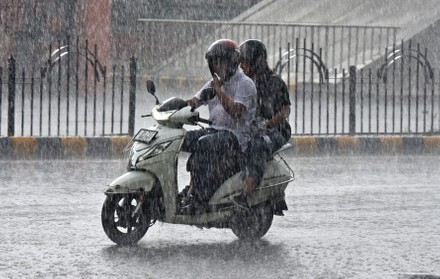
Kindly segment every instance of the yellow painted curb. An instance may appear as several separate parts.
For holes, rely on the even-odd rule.
[[[127,144],[130,142],[131,138],[132,137],[111,137],[111,148],[112,156],[121,156],[123,155],[123,151]]]
[[[335,138],[336,142],[336,151],[339,152],[345,153],[349,151],[352,152],[356,152],[360,150],[360,142],[358,138],[350,136],[338,136]]]
[[[86,145],[86,139],[82,137],[60,137],[61,145],[61,149],[62,157],[81,156],[85,155]]]
[[[310,153],[314,154],[317,153],[317,145],[316,138],[311,136],[309,138],[308,136],[304,137],[300,136],[302,137],[294,137],[293,139],[294,145],[294,149],[299,153]]]
[[[180,89],[183,88],[184,88],[184,87],[187,83],[187,78],[185,77],[176,77],[176,87]]]
[[[428,152],[434,152],[432,153],[439,152],[440,150],[440,136],[425,136],[421,139],[423,139],[424,149]]]
[[[403,140],[400,136],[384,136],[386,137],[381,137],[380,140],[382,148],[382,151],[395,153],[398,152],[402,152],[404,151],[404,147]]]
[[[10,138],[13,148],[13,150],[14,158],[19,159],[28,157],[32,157],[36,154],[37,148],[37,139],[34,137],[12,137]]]
[[[207,81],[207,79],[201,78],[195,78],[194,81],[194,87],[197,87],[198,88],[203,86]]]
[[[159,84],[160,86],[164,86],[169,85],[170,81],[170,77],[166,76],[161,76],[159,79]]]
[[[291,82],[288,89],[290,91],[288,92],[294,93],[295,91],[296,85],[293,81],[293,83]]]

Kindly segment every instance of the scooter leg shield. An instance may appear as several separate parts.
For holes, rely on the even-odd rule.
[[[151,173],[143,171],[129,171],[119,177],[112,182],[109,187],[104,193],[108,194],[129,193],[143,191],[148,192],[152,190],[156,180],[154,176]]]

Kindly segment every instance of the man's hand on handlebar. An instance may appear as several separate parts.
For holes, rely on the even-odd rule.
[[[192,98],[186,101],[188,105],[189,106],[193,109],[197,108],[198,106],[198,99],[195,97]]]

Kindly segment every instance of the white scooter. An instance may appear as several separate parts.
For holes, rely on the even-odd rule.
[[[103,228],[107,236],[118,245],[128,245],[137,243],[146,233],[148,229],[157,220],[168,223],[193,225],[199,227],[212,228],[230,228],[239,239],[256,240],[264,236],[271,226],[274,214],[283,216],[283,210],[288,210],[285,201],[285,190],[289,182],[294,181],[294,173],[279,153],[290,147],[290,143],[286,145],[269,158],[262,182],[251,195],[249,202],[251,207],[247,210],[232,203],[234,197],[242,193],[243,185],[240,173],[235,174],[224,182],[210,199],[208,212],[191,215],[181,214],[181,199],[178,192],[178,181],[177,176],[179,152],[186,132],[183,125],[198,125],[198,123],[209,123],[209,121],[199,118],[199,112],[188,107],[184,100],[177,98],[170,98],[160,105],[155,93],[155,84],[151,81],[147,81],[147,90],[156,98],[156,105],[150,115],[159,123],[148,129],[141,129],[133,138],[127,148],[131,149],[128,159],[128,171],[113,181],[105,192],[106,198],[102,207],[101,218]]]

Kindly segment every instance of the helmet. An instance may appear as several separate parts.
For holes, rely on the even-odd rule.
[[[205,55],[205,59],[207,60],[210,71],[212,76],[215,76],[213,65],[215,61],[227,62],[228,66],[226,71],[227,72],[223,74],[217,73],[220,77],[226,81],[234,74],[238,67],[240,59],[239,50],[238,44],[229,39],[220,39],[211,44],[208,49]]]
[[[265,46],[263,42],[259,40],[255,39],[249,39],[240,44],[240,59],[245,60],[249,63],[250,69],[253,74],[258,74],[264,71],[268,67],[267,62],[267,51]]]

